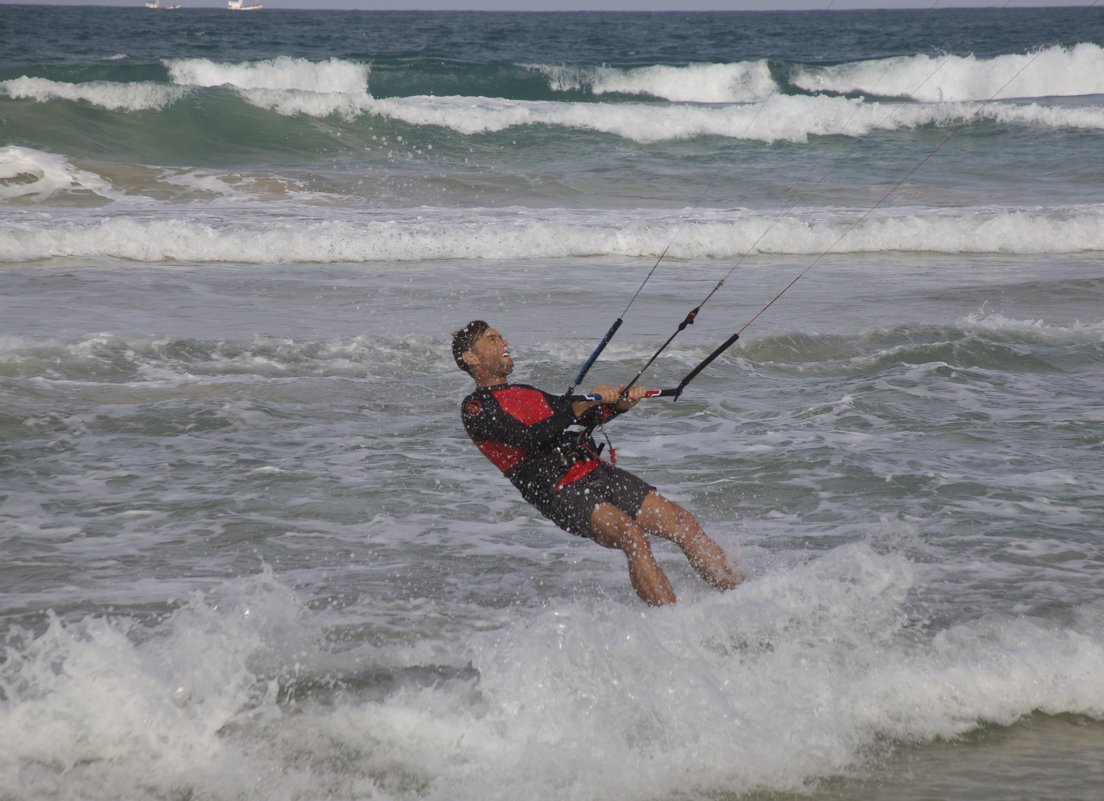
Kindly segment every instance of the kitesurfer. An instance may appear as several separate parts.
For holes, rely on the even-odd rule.
[[[628,472],[600,459],[593,439],[584,432],[634,407],[647,390],[633,386],[627,393],[606,384],[593,390],[599,401],[575,400],[567,396],[555,396],[528,385],[507,382],[514,365],[506,338],[484,321],[476,319],[454,333],[452,348],[456,364],[475,379],[476,389],[463,400],[461,407],[464,428],[478,448],[514,485],[527,501],[564,530],[593,540],[604,547],[621,549],[627,559],[631,584],[641,599],[654,607],[677,601],[669,580],[654,557],[647,535],[656,535],[678,544],[696,571],[711,585],[722,590],[734,589],[745,577],[728,565],[720,547],[708,537],[690,513],[658,493],[654,487]]]

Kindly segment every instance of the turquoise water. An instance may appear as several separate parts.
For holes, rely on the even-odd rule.
[[[0,11],[0,705],[0,799],[675,799],[1096,799],[1104,788],[1104,402],[1104,166],[1104,10],[1094,9],[724,14],[503,14],[70,10],[4,6]],[[448,334],[474,316],[489,319],[510,338],[520,380],[563,389],[668,248],[586,383],[627,381],[723,276],[726,283],[646,374],[645,384],[670,387],[739,327],[742,341],[698,377],[679,401],[651,400],[608,428],[621,462],[691,510],[752,581],[723,596],[703,585],[674,550],[656,546],[681,603],[650,611],[631,592],[622,556],[564,534],[536,516],[463,436],[457,407],[469,384],[448,356]]]

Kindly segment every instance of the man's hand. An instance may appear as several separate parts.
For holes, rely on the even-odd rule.
[[[600,401],[588,401],[578,402],[573,405],[573,411],[576,417],[580,416],[588,409],[600,404],[613,406],[620,412],[627,411],[632,408],[644,397],[648,390],[641,386],[633,386],[623,395],[623,387],[614,387],[610,385],[601,385],[591,390],[589,394],[600,395]]]

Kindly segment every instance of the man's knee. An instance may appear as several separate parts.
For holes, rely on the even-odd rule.
[[[591,516],[591,527],[594,540],[603,547],[620,549],[628,553],[644,548],[649,548],[645,532],[629,515],[611,504],[603,503],[595,508]]]
[[[700,526],[692,515],[682,507],[653,491],[646,497],[636,520],[649,532],[671,539],[692,538],[703,534]]]

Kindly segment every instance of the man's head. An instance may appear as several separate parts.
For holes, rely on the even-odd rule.
[[[513,369],[513,362],[509,352],[508,342],[498,331],[482,320],[474,320],[456,332],[453,337],[452,350],[456,364],[475,379],[477,383],[484,385],[503,382]]]

